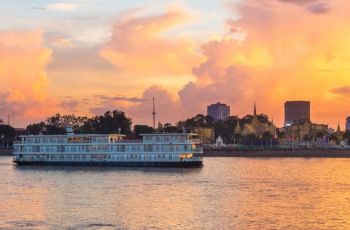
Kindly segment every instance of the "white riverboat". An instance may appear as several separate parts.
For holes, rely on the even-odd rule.
[[[111,166],[134,167],[201,167],[203,150],[200,142],[196,134],[190,133],[168,133],[142,134],[142,140],[125,140],[125,136],[120,134],[74,134],[71,130],[65,135],[28,135],[20,136],[20,140],[14,143],[14,157],[13,161],[19,165],[66,165]]]

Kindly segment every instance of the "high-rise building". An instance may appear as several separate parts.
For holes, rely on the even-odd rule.
[[[288,101],[286,102],[285,103],[285,126],[295,124],[306,120],[310,120],[310,101]]]
[[[350,131],[350,117],[349,115],[346,119],[346,124],[345,131]]]
[[[218,103],[210,105],[207,108],[207,115],[213,117],[214,119],[214,121],[223,120],[225,120],[229,118],[230,114],[230,108],[228,105],[218,102]]]

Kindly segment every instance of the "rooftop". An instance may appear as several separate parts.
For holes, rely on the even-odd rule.
[[[164,136],[168,135],[177,136],[185,136],[198,135],[195,133],[151,133],[149,134],[140,134],[140,136]]]
[[[38,135],[20,135],[20,137],[102,137],[115,136],[124,137],[127,135],[117,134],[79,134],[69,135],[65,134],[55,135],[48,135],[40,134]]]

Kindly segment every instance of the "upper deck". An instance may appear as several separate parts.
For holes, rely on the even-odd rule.
[[[155,133],[153,134],[141,134],[141,135],[143,138],[143,143],[199,143],[199,140],[197,134],[193,133]]]
[[[49,144],[70,143],[114,143],[119,141],[123,141],[125,137],[125,135],[115,134],[78,134],[70,135],[66,134],[68,135],[23,135],[19,137],[21,141],[16,141],[15,144]]]
[[[77,134],[55,135],[24,135],[20,136],[20,140],[13,143],[16,145],[20,144],[23,145],[29,144],[30,145],[37,144],[41,145],[58,144],[77,144],[81,143],[88,144],[90,143],[95,144],[106,144],[119,143],[121,144],[126,143],[130,144],[134,143],[153,144],[178,144],[199,143],[199,139],[197,138],[197,134],[191,133],[155,133],[153,134],[141,134],[143,140],[129,140],[125,139],[126,135],[116,134]]]
[[[200,142],[197,138],[196,134],[176,133],[163,133],[161,134],[144,134],[142,140],[125,140],[125,135],[115,134],[85,134],[49,135],[32,135],[20,136],[21,140],[16,142],[14,145],[14,154],[81,154],[94,153],[92,154],[129,153],[133,154],[138,153],[182,153],[202,153],[202,148]]]

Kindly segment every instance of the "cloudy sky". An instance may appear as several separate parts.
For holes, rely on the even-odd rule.
[[[229,104],[233,115],[242,116],[252,112],[252,105],[256,100],[259,112],[271,116],[279,126],[283,123],[283,103],[287,100],[312,100],[312,121],[331,125],[344,124],[345,117],[350,113],[350,2],[342,0],[226,0],[221,1],[185,0],[170,1],[162,0],[130,0],[126,1],[108,0],[80,0],[70,1],[36,0],[14,0],[0,2],[1,21],[0,26],[0,117],[7,121],[7,114],[14,115],[15,126],[24,128],[28,123],[39,121],[58,112],[64,114],[93,115],[116,109],[123,110],[137,123],[151,124],[152,97],[156,98],[159,122],[174,122],[206,111],[206,105],[219,101]]]

